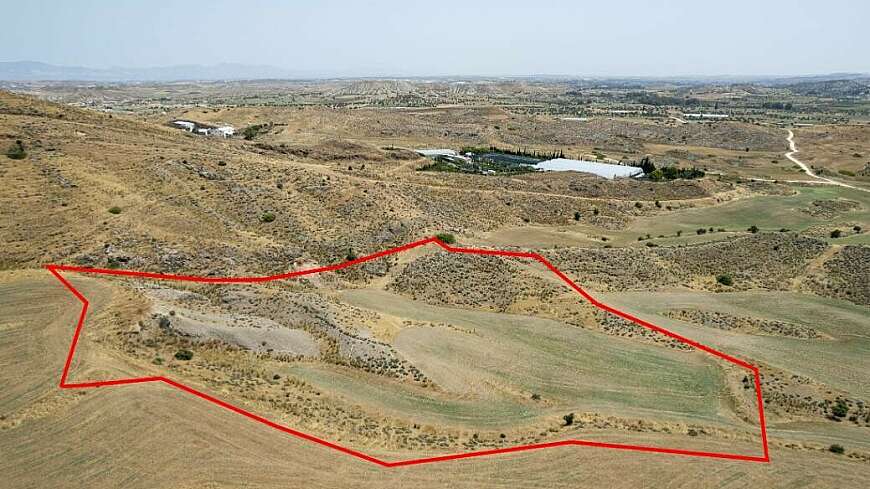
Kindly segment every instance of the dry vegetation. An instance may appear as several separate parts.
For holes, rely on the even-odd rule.
[[[0,91],[0,145],[20,146],[22,153],[0,157],[0,363],[0,433],[1,468],[15,487],[69,485],[150,487],[280,485],[294,477],[310,486],[438,486],[449,468],[458,486],[553,486],[643,484],[653,472],[675,488],[704,477],[714,486],[742,476],[745,485],[865,485],[870,476],[868,390],[854,379],[867,370],[867,308],[870,304],[869,201],[862,191],[745,181],[745,177],[792,174],[782,157],[786,134],[749,107],[736,108],[731,122],[679,124],[669,117],[675,109],[649,109],[650,117],[609,117],[599,100],[636,97],[631,91],[533,82],[451,83],[356,81],[70,88],[57,84],[29,89],[88,109]],[[460,246],[506,230],[524,235],[523,245],[504,248],[536,250],[592,294],[646,294],[659,318],[761,368],[774,465],[741,464],[589,449],[569,464],[573,450],[531,453],[389,473],[262,427],[166,388],[150,385],[72,392],[55,388],[78,305],[40,266],[49,262],[211,276],[267,275],[337,263],[443,232],[455,234]],[[296,429],[389,459],[544,442],[567,437],[756,454],[760,443],[751,378],[696,349],[592,307],[535,261],[447,253],[433,245],[332,273],[254,285],[211,285],[69,276],[93,304],[72,370],[75,381],[164,374]],[[708,168],[708,177],[693,181],[608,180],[571,172],[492,176],[417,171],[425,162],[412,148],[493,145],[633,160],[649,153],[659,163]],[[827,168],[856,170],[828,145],[860,145],[860,128],[836,125],[797,131],[803,154]],[[251,138],[219,139],[196,136],[167,126],[172,117],[249,127]],[[830,320],[799,318],[766,308],[770,297],[822,301]],[[656,303],[660,294],[700,294],[709,301]],[[756,306],[725,310],[712,304],[733,298]],[[712,89],[691,95],[718,102],[733,97]],[[563,120],[579,112],[592,117],[588,121]],[[846,447],[842,456],[828,451],[832,443]],[[830,360],[843,351],[843,364]]]

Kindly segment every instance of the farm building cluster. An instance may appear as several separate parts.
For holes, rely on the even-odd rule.
[[[423,170],[450,171],[488,175],[507,173],[518,173],[540,171],[574,171],[594,174],[607,179],[644,176],[644,172],[640,167],[623,164],[616,160],[606,158],[593,161],[585,158],[577,159],[566,158],[559,151],[549,155],[542,155],[516,151],[507,151],[494,148],[485,149],[465,150],[461,152],[450,149],[417,149],[417,153],[432,160],[431,164],[424,166]]]
[[[174,120],[171,124],[175,127],[185,130],[189,132],[206,136],[212,136],[225,138],[229,138],[235,134],[235,127],[228,125],[217,126],[186,120]]]

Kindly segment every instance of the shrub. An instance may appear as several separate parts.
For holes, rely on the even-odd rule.
[[[707,229],[705,228],[700,228],[696,230],[696,233],[699,235],[705,234],[707,233]]]
[[[853,231],[857,233],[860,233],[862,231],[862,227],[857,225],[853,227]]]
[[[260,221],[264,223],[268,223],[273,222],[276,218],[275,214],[271,212],[264,212],[260,217]]]
[[[842,235],[842,231],[838,230],[840,229],[836,229],[832,231],[831,230],[830,237],[833,238],[840,238]]]
[[[754,234],[756,233],[760,230],[759,229],[756,225],[752,225],[746,230],[749,231],[749,232]]]
[[[575,415],[574,413],[570,413],[568,414],[563,416],[563,419],[565,423],[565,426],[570,426],[574,423]]]
[[[541,398],[540,394],[536,393],[534,393],[531,395],[531,399],[536,401],[541,399]]]
[[[644,205],[640,202],[635,202],[634,206],[638,209],[641,209],[643,206]]]
[[[733,285],[733,280],[731,276],[727,274],[721,274],[716,277],[717,282],[722,285],[729,286]]]
[[[116,215],[121,213],[122,211],[122,209],[121,208],[117,206],[113,206],[108,209],[108,212]]]
[[[836,454],[842,454],[846,451],[845,450],[843,446],[838,444],[833,444],[829,447],[829,451]]]
[[[185,349],[182,349],[175,353],[174,357],[178,360],[187,361],[191,360],[193,357],[193,352],[189,350]]]
[[[272,123],[264,123],[262,124],[255,124],[247,127],[242,130],[242,135],[245,140],[252,140],[261,134],[269,131],[272,127]]]
[[[6,154],[8,158],[16,160],[20,160],[26,158],[27,154],[24,148],[23,144],[21,140],[17,140],[14,144],[7,149]]]
[[[831,409],[832,415],[838,418],[845,418],[848,414],[848,405],[842,399],[838,399],[835,405]]]
[[[456,243],[456,239],[454,235],[449,233],[443,232],[442,233],[438,233],[435,237],[440,241],[446,244],[452,244]]]
[[[357,259],[358,257],[356,253],[351,249],[349,248],[345,258],[346,258],[347,261],[352,261]]]

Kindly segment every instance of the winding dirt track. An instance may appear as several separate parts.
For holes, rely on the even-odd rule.
[[[839,186],[847,188],[870,192],[869,190],[844,183],[820,176],[816,174],[804,163],[795,157],[794,155],[799,152],[794,141],[794,134],[792,130],[788,130],[787,140],[789,144],[789,152],[785,153],[785,157],[800,167],[806,175],[816,180],[814,183],[827,184]]]

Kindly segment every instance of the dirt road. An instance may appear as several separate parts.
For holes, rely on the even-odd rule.
[[[794,134],[792,130],[788,130],[788,135],[787,139],[790,151],[785,153],[785,157],[797,165],[810,177],[816,180],[816,183],[820,183],[834,185],[858,190],[867,191],[868,190],[841,182],[822,177],[816,174],[804,163],[795,157],[794,155],[799,152],[794,141]]]

